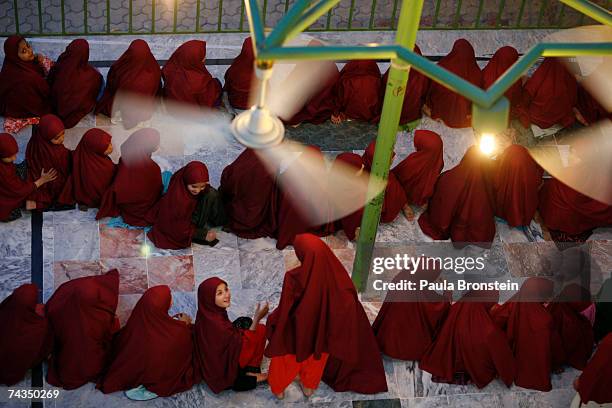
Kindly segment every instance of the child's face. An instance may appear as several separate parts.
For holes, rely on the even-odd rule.
[[[206,187],[209,184],[207,183],[194,183],[196,184],[191,184],[187,185],[187,187],[190,193],[195,196],[202,192]]]
[[[21,60],[27,62],[33,61],[35,57],[34,53],[31,47],[25,39],[20,41],[18,48],[18,55]]]
[[[64,140],[65,131],[61,131],[53,140],[52,138],[51,143],[58,145],[59,145],[63,144]]]
[[[109,143],[109,145],[104,153],[104,155],[108,155],[112,154],[113,150],[113,146],[112,143]]]
[[[229,288],[225,283],[220,283],[216,289],[215,296],[215,304],[220,307],[226,309],[230,306],[231,302],[231,294]]]
[[[15,155],[9,157],[3,158],[1,160],[2,162],[7,163],[11,163],[15,161],[17,157],[16,153]]]

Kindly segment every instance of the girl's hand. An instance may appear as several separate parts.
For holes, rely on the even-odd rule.
[[[268,374],[266,373],[253,373],[249,372],[245,374],[248,376],[251,376],[256,377],[257,381],[257,383],[259,383],[267,381],[268,377]]]
[[[209,230],[207,233],[206,237],[206,241],[210,242],[216,239],[216,231],[214,230]]]
[[[259,303],[257,304],[253,319],[254,323],[258,322],[269,313],[269,305],[267,301],[263,306],[262,308]]]

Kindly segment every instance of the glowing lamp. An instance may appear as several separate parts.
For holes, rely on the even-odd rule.
[[[496,143],[495,138],[493,134],[486,133],[481,136],[479,146],[481,151],[488,156],[492,155],[496,149]]]

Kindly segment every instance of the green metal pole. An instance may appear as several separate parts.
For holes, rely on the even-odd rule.
[[[612,18],[612,12],[590,1],[586,0],[560,0],[561,2],[590,17],[601,24],[610,25]]]
[[[340,0],[320,0],[317,4],[313,6],[307,11],[303,14],[299,22],[294,25],[285,35],[285,40],[286,42],[305,30],[313,24],[322,16],[332,9]]]
[[[374,177],[386,180],[388,176],[393,151],[410,68],[409,64],[395,57],[391,63],[385,94],[371,173]],[[363,292],[366,288],[372,254],[374,247],[384,196],[384,191],[366,205],[362,219],[352,275],[353,281],[358,291]],[[423,0],[403,0],[401,8],[396,39],[397,44],[410,50],[414,48],[423,6]],[[375,189],[374,183],[370,183],[369,190]]]

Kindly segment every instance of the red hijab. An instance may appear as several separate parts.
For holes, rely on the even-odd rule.
[[[587,122],[590,125],[607,118],[612,120],[612,112],[608,112],[595,98],[590,95],[589,91],[579,84],[578,83],[577,92],[577,108],[583,117]]]
[[[108,156],[104,154],[111,142],[112,136],[108,133],[100,129],[94,128],[87,131],[83,136],[73,154],[73,168],[71,176],[69,177],[59,198],[59,202],[67,204],[73,204],[76,202],[94,208],[99,206],[103,195],[107,190],[111,184],[115,174],[116,166]]]
[[[177,101],[204,107],[212,107],[218,101],[222,91],[220,82],[214,79],[204,65],[206,54],[206,42],[199,40],[190,40],[181,45],[172,55],[162,69],[162,76],[164,80],[164,88],[163,93],[165,98]]]
[[[151,158],[152,153],[159,147],[160,135],[157,130],[150,128],[144,128],[133,133],[121,146],[121,157],[113,183],[104,195],[96,219],[100,219],[108,216],[112,217],[120,215],[126,223],[136,226],[145,226],[150,225],[145,218],[148,212],[157,202],[161,196],[163,189],[161,170],[157,164]]]
[[[35,284],[24,284],[14,290],[12,294],[0,303],[0,326],[2,330],[0,337],[0,358],[3,362],[0,371],[0,384],[13,385],[23,380],[28,369],[38,364],[49,355],[51,344],[51,339],[49,335],[47,318],[38,314],[36,310],[38,289]]]
[[[215,304],[216,287],[225,281],[215,277],[204,280],[198,287],[198,309],[194,329],[195,334],[194,343],[196,364],[199,365],[203,379],[214,393],[219,393],[233,385],[239,373],[239,358],[242,345],[242,337],[241,330],[233,326],[228,317],[226,309],[220,307]]]
[[[131,128],[142,122],[150,119],[154,109],[155,97],[161,85],[161,70],[147,43],[143,40],[139,39],[133,41],[120,58],[113,63],[108,73],[105,91],[102,97],[96,106],[95,113],[101,113],[110,117],[113,109],[113,102],[116,94],[119,90],[137,94],[141,97],[138,109],[134,110],[124,107],[114,107],[122,111],[122,117],[125,128]]]
[[[442,325],[450,307],[450,300],[431,290],[425,289],[423,290],[388,291],[384,302],[372,326],[381,351],[392,358],[404,360],[418,361],[432,343],[435,335]],[[394,277],[393,282],[410,281],[415,283],[418,287],[420,280],[435,281],[442,271],[419,269],[414,274],[408,270],[403,270]]]
[[[504,304],[493,309],[491,313],[494,320],[506,333],[507,338],[516,360],[516,369],[515,384],[521,387],[543,391],[551,390],[550,374],[553,367],[553,323],[551,315],[544,307],[542,303],[549,299],[553,290],[553,282],[545,278],[533,277],[526,280],[519,291]]]
[[[497,216],[506,220],[511,227],[524,226],[529,225],[535,214],[538,204],[538,191],[542,182],[543,169],[534,161],[526,148],[520,145],[513,144],[507,147],[496,162],[493,184],[495,199],[495,211]]]
[[[389,171],[381,215],[380,222],[385,223],[393,222],[407,202],[407,197],[404,188],[398,179],[395,168]],[[367,147],[362,157],[365,168],[370,173],[373,162],[375,152],[376,138]],[[391,162],[395,156],[395,152],[392,153]]]
[[[358,120],[367,122],[376,120],[380,115],[382,103],[381,82],[381,73],[375,60],[354,60],[347,63],[340,72],[340,76],[337,83],[335,91],[336,111],[343,113],[350,119]]]
[[[468,149],[460,163],[452,169],[441,174],[437,182],[427,210],[420,216],[418,222],[423,232],[435,240],[451,239],[453,243],[463,244],[472,243],[487,246],[492,242],[495,235],[494,211],[488,183],[485,176],[490,160],[479,151],[477,147],[473,146]]]
[[[532,123],[541,128],[545,129],[557,124],[567,127],[571,126],[575,121],[575,116],[573,109],[577,103],[577,82],[558,59],[549,57],[544,59],[542,63],[524,85],[523,99],[519,111],[519,117],[523,125],[527,127]]]
[[[454,128],[463,128],[471,126],[471,101],[436,82],[432,81],[427,99],[427,103],[431,110],[431,117],[434,119],[442,119],[447,126]],[[474,49],[470,43],[464,39],[460,39],[454,42],[453,48],[450,53],[439,61],[438,65],[457,75],[476,86],[481,87],[483,82],[483,78],[482,73],[476,61]]]
[[[166,193],[146,217],[153,222],[153,228],[147,235],[156,247],[166,249],[180,249],[190,247],[195,227],[191,220],[199,198],[188,191],[187,185],[201,183],[207,183],[209,179],[208,169],[204,164],[198,161],[192,161],[172,175],[169,187]]]
[[[148,289],[142,296],[132,311],[127,323],[119,332],[113,343],[111,362],[104,376],[98,383],[98,388],[107,393],[131,389],[143,385],[148,390],[160,396],[165,397],[190,389],[194,383],[194,368],[192,363],[193,347],[191,327],[183,322],[172,318],[168,314],[172,299],[169,287],[165,285],[159,285]]]
[[[356,230],[360,226],[364,209],[362,206],[361,208],[337,221],[338,229],[342,229],[350,240],[355,240]],[[338,162],[351,167],[355,169],[355,173],[359,172],[363,167],[364,169],[361,175],[355,174],[355,177],[363,177],[367,174],[361,156],[354,153],[341,153],[336,157],[332,166],[332,170],[335,163]],[[354,200],[358,202],[365,202],[365,197],[361,194],[356,193]],[[338,188],[342,188],[342,186],[338,186]]]
[[[71,42],[60,56],[47,77],[51,88],[51,100],[54,112],[62,119],[66,128],[71,128],[77,125],[82,118],[94,109],[103,79],[101,73],[88,63],[89,57],[89,45],[86,39],[78,39]]]
[[[119,282],[119,273],[115,268],[105,274],[74,279],[62,284],[54,293],[46,305],[46,312],[54,338],[53,350],[48,367],[47,382],[53,385],[67,390],[77,388],[88,382],[96,382],[106,364],[111,350],[112,330],[115,324],[115,314],[118,302]]]
[[[495,325],[489,314],[489,310],[495,304],[499,294],[495,291],[471,291],[466,294],[456,303],[451,306],[448,316],[434,342],[425,353],[419,363],[419,367],[446,382],[452,383],[456,373],[467,373],[471,379],[478,388],[483,388],[498,376],[508,387],[512,384],[515,374],[515,363],[512,353],[503,332]]]
[[[604,203],[600,202],[578,192],[556,179],[550,179],[545,181],[539,193],[539,212],[542,217],[547,228],[569,234],[579,234],[593,229],[599,227],[604,227],[612,224],[612,207]]]
[[[299,363],[312,356],[319,359],[323,352],[330,354],[322,379],[336,392],[351,391],[368,394],[387,391],[386,379],[380,353],[365,312],[357,297],[357,293],[347,271],[326,244],[313,234],[301,234],[294,239],[294,249],[302,265],[286,272],[279,305],[267,318],[267,335],[269,342],[265,351],[265,356],[274,357],[293,354]]]
[[[519,56],[518,51],[513,47],[509,46],[505,46],[496,51],[496,52],[482,71],[483,80],[482,87],[486,90],[499,78],[518,60]],[[517,115],[516,108],[521,103],[522,97],[522,82],[520,79],[512,85],[504,94],[508,99],[511,105],[511,112],[513,115]]]
[[[429,78],[415,69],[410,68],[410,70],[403,101],[402,110],[399,123],[402,125],[416,120],[421,118],[422,114],[422,108],[425,103],[431,82]],[[384,98],[384,96],[388,80],[389,70],[387,70],[382,78],[382,87],[381,98]],[[414,52],[419,55],[423,55],[420,49],[415,43]]]
[[[35,191],[29,199],[37,201],[37,209],[44,209],[56,201],[63,189],[70,175],[71,167],[71,151],[66,148],[63,144],[56,145],[50,141],[65,129],[61,120],[55,115],[50,114],[42,117],[38,126],[33,132],[32,136],[27,145],[25,158],[27,163],[28,179],[33,182],[39,178],[44,168],[47,171],[53,168],[57,171],[57,177],[54,181],[46,183]]]
[[[225,73],[225,83],[224,88],[228,95],[229,101],[232,107],[239,109],[250,109],[249,98],[251,88],[252,80],[255,74],[254,67],[255,57],[251,38],[249,36],[244,40],[240,54],[236,57]]]
[[[416,151],[410,155],[396,166],[392,170],[403,189],[410,204],[414,204],[420,206],[424,206],[433,194],[435,184],[444,165],[443,156],[443,144],[439,135],[433,131],[425,130],[416,130],[414,134],[414,144]]]
[[[14,209],[20,207],[25,200],[36,188],[34,181],[24,181],[17,175],[15,163],[7,163],[0,161],[0,220],[6,220]],[[0,158],[6,158],[11,157],[18,152],[18,146],[16,141],[13,136],[7,133],[0,133]]]
[[[19,118],[40,117],[51,112],[50,89],[45,77],[45,72],[36,59],[29,62],[22,61],[18,55],[20,42],[26,39],[19,35],[11,35],[4,41],[4,50],[5,56],[0,76],[0,116]]]
[[[581,402],[586,405],[590,400],[600,404],[605,404],[612,403],[612,363],[612,333],[610,333],[600,342],[594,355],[582,372],[578,380],[577,392],[580,394]]]
[[[246,148],[232,163],[225,167],[222,173],[219,190],[223,198],[225,210],[229,220],[227,227],[235,234],[243,238],[253,239],[268,236],[272,236],[276,228],[274,207],[272,198],[275,187],[273,174],[266,167],[258,157],[256,151]]]

